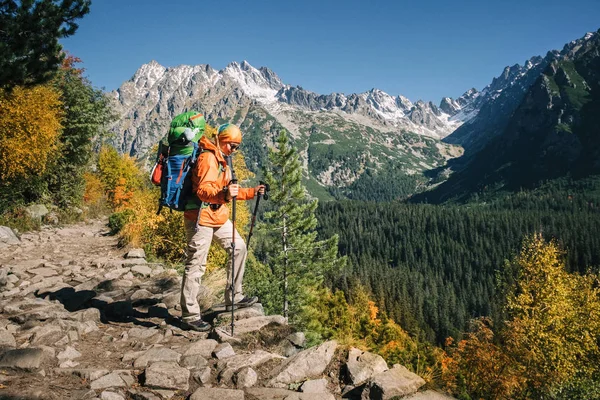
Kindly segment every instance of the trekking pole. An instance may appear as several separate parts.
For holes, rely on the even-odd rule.
[[[265,191],[264,195],[258,194],[253,213],[250,227],[248,237],[246,244],[247,247],[249,247],[251,236],[252,238],[253,229],[255,224],[259,203],[262,196],[266,200],[268,200],[268,197],[269,185],[262,181],[259,181],[259,185],[265,185]]]
[[[231,336],[234,337],[234,320],[235,300],[234,302],[235,290],[234,288],[235,284],[235,251],[236,217],[236,196],[232,198],[232,222],[233,226],[232,235],[231,246],[232,250],[231,255],[231,318]],[[231,155],[227,157],[227,161],[231,170],[231,174],[232,178],[230,184],[237,184],[237,178],[233,166],[232,157]]]

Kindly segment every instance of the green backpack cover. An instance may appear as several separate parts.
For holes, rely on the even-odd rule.
[[[193,144],[198,142],[204,133],[206,124],[204,116],[200,113],[196,111],[190,111],[180,114],[173,118],[166,139],[166,144],[163,139],[163,146],[170,148],[170,155],[191,155],[194,148]]]

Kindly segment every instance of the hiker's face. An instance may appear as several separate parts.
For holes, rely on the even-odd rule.
[[[225,143],[220,143],[221,150],[226,156],[230,155],[238,149],[240,144],[239,143],[227,142],[223,142]]]

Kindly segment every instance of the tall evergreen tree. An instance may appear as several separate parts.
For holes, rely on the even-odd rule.
[[[317,241],[317,220],[314,214],[318,204],[317,200],[309,200],[301,180],[302,171],[296,150],[290,144],[286,132],[282,130],[277,142],[277,149],[269,152],[270,165],[265,174],[266,180],[271,188],[271,210],[265,214],[265,222],[261,229],[267,234],[261,261],[270,267],[272,275],[278,284],[270,288],[277,294],[273,297],[280,303],[283,315],[290,318],[291,322],[302,325],[305,311],[312,295],[323,282],[324,277],[342,266],[346,260],[337,258],[338,246],[338,235]]]
[[[75,21],[81,18],[89,12],[91,0],[0,0],[0,88],[11,88],[17,85],[28,85],[46,82],[59,67],[64,57],[61,46],[58,42],[59,39],[73,35],[78,27]]]

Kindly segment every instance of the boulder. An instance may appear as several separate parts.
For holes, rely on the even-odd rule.
[[[188,380],[189,382],[190,372],[188,369],[180,367],[176,362],[154,362],[145,371],[145,386],[152,388],[159,389],[187,390],[189,387]]]
[[[150,276],[152,272],[151,268],[145,265],[136,265],[130,268],[132,273],[146,277]]]
[[[49,211],[46,206],[41,204],[36,204],[38,205],[31,205],[25,208],[25,211],[28,216],[33,219],[41,220],[45,215],[49,213]]]
[[[200,387],[190,396],[189,400],[244,400],[245,398],[244,391],[240,390],[214,388]],[[262,399],[261,397],[258,398]]]
[[[45,358],[45,352],[39,348],[25,348],[23,349],[16,349],[5,352],[0,358],[0,367],[29,371],[33,371],[39,369]]]
[[[285,362],[271,374],[270,379],[267,386],[276,387],[284,387],[291,383],[303,381],[310,378],[319,378],[324,372],[326,368],[331,361],[337,348],[337,341],[329,341],[320,345],[303,351],[297,354]]]
[[[254,386],[258,379],[258,375],[252,368],[246,367],[238,371],[234,379],[235,384],[238,389],[242,389]]]
[[[18,244],[21,242],[20,241],[12,230],[11,228],[4,226],[0,226],[0,244],[4,244],[11,245]]]
[[[361,398],[365,400],[370,399],[379,399],[386,400],[395,397],[400,397],[409,395],[414,393],[426,383],[421,377],[411,372],[403,366],[396,364],[393,368],[373,376],[366,386]]]
[[[351,348],[349,352],[348,359],[346,365],[347,372],[350,383],[356,386],[361,384],[373,376],[388,370],[387,364],[381,356],[368,352],[364,352],[355,348]]]
[[[196,355],[183,355],[180,362],[180,365],[187,368],[200,368],[205,367],[208,363],[208,362],[203,356],[199,354],[194,354]]]

